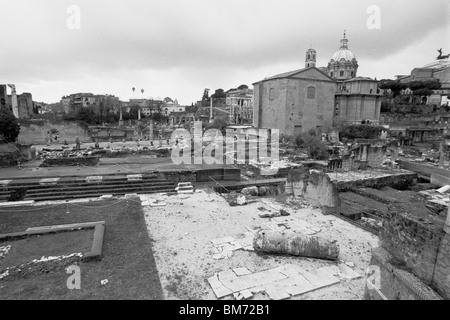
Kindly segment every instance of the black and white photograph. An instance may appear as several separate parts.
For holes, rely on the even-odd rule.
[[[301,310],[307,301],[450,300],[450,2],[446,0],[115,0],[0,0],[0,300],[131,300],[158,301],[144,308],[163,309],[167,317],[224,318],[240,316],[262,318],[281,316],[282,309]]]

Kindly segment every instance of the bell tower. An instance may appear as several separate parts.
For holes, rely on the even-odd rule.
[[[315,50],[311,48],[309,49],[308,49],[306,53],[305,64],[305,68],[316,67],[316,50]]]

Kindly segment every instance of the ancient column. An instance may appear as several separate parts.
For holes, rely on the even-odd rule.
[[[17,98],[16,89],[14,84],[8,84],[8,85],[11,89],[11,101],[12,109],[14,116],[18,119],[19,119],[19,115],[18,102]]]
[[[444,150],[444,141],[446,140],[442,139],[440,143],[439,158],[439,166],[442,167],[444,166],[444,157],[445,159]]]
[[[153,135],[154,125],[152,121],[150,123],[150,128],[149,126],[150,131],[149,136],[150,141],[153,141],[154,137]]]
[[[211,96],[210,101],[210,121],[208,122],[212,123],[213,121],[213,99]]]

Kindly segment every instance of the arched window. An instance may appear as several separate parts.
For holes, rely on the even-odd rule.
[[[315,87],[311,86],[307,88],[307,99],[315,99],[316,90]]]
[[[269,93],[269,100],[274,100],[275,98],[276,93],[274,88],[270,88]]]

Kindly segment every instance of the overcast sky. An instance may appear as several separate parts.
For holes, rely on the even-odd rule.
[[[204,88],[227,90],[242,84],[249,85],[266,77],[304,67],[305,53],[311,44],[318,54],[318,66],[326,66],[333,53],[339,49],[339,43],[345,28],[349,42],[349,47],[355,54],[360,65],[358,75],[380,79],[408,73],[415,67],[424,65],[436,59],[440,47],[445,54],[450,53],[450,0],[444,0],[252,0],[37,0],[0,0],[0,83],[15,83],[18,93],[31,92],[35,101],[58,102],[63,95],[79,92],[90,92],[98,94],[113,94],[124,100],[141,97],[140,88],[145,89],[144,98],[171,97],[186,105],[201,99]],[[368,19],[376,28],[375,11],[366,11],[373,5],[380,7],[380,29],[369,29]],[[75,11],[68,10],[72,4],[80,9],[80,29],[75,29],[78,19]],[[140,92],[132,93],[132,86]]]

